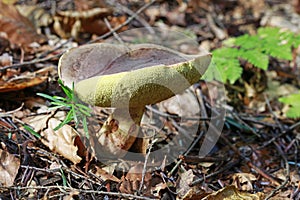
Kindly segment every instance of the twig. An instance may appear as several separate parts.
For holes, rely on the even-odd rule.
[[[142,178],[138,192],[139,196],[141,194],[144,183],[144,182],[146,171],[148,161],[151,151],[152,148],[154,144],[157,140],[158,139],[154,139],[153,142],[152,140],[148,148],[148,151],[145,157],[145,160],[142,173]]]
[[[199,134],[198,136],[194,141],[183,155],[186,156],[194,147],[199,141],[204,134],[206,132],[202,130]],[[182,162],[182,160],[179,160],[170,172],[168,173],[168,177],[170,177]]]
[[[280,185],[269,194],[265,199],[266,200],[270,199],[271,197],[275,195],[275,193],[279,191],[281,189],[288,183],[290,174],[290,170],[288,161],[284,153],[281,148],[278,144],[279,143],[273,142],[277,148],[279,153],[282,157],[285,163],[286,171],[286,178],[282,184]]]
[[[222,40],[226,38],[227,36],[225,32],[220,28],[216,25],[211,15],[209,14],[206,15],[206,16],[208,23],[209,27],[213,30],[212,31],[218,39]]]
[[[62,52],[53,56],[39,59],[34,59],[30,61],[26,62],[24,62],[7,66],[0,68],[0,72],[6,71],[8,69],[14,69],[22,67],[29,65],[35,64],[38,63],[47,61],[53,59],[53,58],[57,58],[61,56],[65,51]]]
[[[273,111],[272,107],[271,106],[268,98],[266,94],[264,94],[265,101],[267,106],[275,121],[278,125],[282,133],[284,130],[284,129],[282,125],[279,121],[277,117]]]
[[[63,42],[57,46],[50,50],[44,52],[40,55],[36,58],[39,58],[40,59],[48,55],[49,54],[58,50],[65,45],[70,42],[72,42],[73,38],[71,38],[69,39],[64,42]]]
[[[269,180],[277,185],[280,185],[275,179],[268,174],[263,171],[263,170],[259,168],[254,164],[250,161],[250,159],[246,157],[240,152],[238,148],[231,144],[231,142],[225,137],[221,134],[221,136],[220,136],[224,141],[224,142],[228,144],[233,151],[242,158],[246,160],[247,165],[252,168],[258,173],[262,176]],[[210,128],[211,127],[213,131],[216,131],[216,129],[213,124],[210,124]]]
[[[180,155],[179,158],[180,159],[184,161],[184,162],[191,163],[208,162],[216,162],[221,161],[225,161],[229,158],[221,157],[204,157],[194,156]]]
[[[265,147],[272,143],[277,139],[283,136],[284,135],[289,133],[297,127],[300,126],[300,121],[292,125],[287,129],[278,135],[273,137],[273,138],[263,144],[260,148],[260,149]]]
[[[205,120],[209,121],[208,120],[216,119],[220,116],[214,118],[212,117],[213,118],[203,117],[186,117],[174,115],[163,112],[160,111],[148,105],[147,104],[146,108],[154,113],[155,113],[161,116],[161,117],[170,118],[177,119],[186,120],[190,120],[197,121]]]
[[[149,32],[151,34],[155,34],[155,32],[148,22],[142,18],[141,19],[139,16],[135,17],[135,19],[141,23]],[[126,7],[119,3],[115,1],[111,1],[109,2],[113,5],[116,5],[117,8],[120,7],[119,9],[122,11],[123,11],[132,16],[133,14],[134,16],[134,12],[127,7]]]
[[[14,110],[8,111],[4,113],[2,112],[0,112],[0,119],[2,117],[6,117],[10,116],[14,113],[19,111],[23,108],[24,104],[23,102],[20,107]]]
[[[39,190],[46,189],[58,189],[62,192],[69,191],[77,191],[80,193],[91,194],[95,194],[112,196],[128,198],[144,200],[149,200],[158,199],[156,198],[152,198],[134,195],[130,194],[114,192],[107,192],[103,191],[89,190],[77,189],[70,187],[54,185],[49,185],[51,186],[37,186],[19,187],[15,186],[11,187],[8,187],[0,186],[0,189],[7,190],[24,190],[35,189]]]
[[[225,171],[226,170],[231,168],[241,162],[238,160],[234,160],[232,161],[231,161],[228,163],[223,167],[219,170],[210,174],[207,175],[207,176],[200,178],[196,180],[191,183],[190,184],[189,186],[191,187],[202,182],[206,179],[217,175]]]
[[[115,28],[111,31],[102,35],[98,37],[93,40],[90,41],[86,44],[97,42],[99,40],[101,40],[109,36],[123,27],[127,25],[134,19],[142,12],[156,1],[157,0],[151,0],[151,1],[147,3],[143,6],[137,11],[136,12],[135,14],[129,17],[126,21]]]
[[[250,130],[251,132],[252,133],[258,137],[259,138],[261,138],[261,135],[260,135],[250,126],[241,119],[236,113],[233,112],[231,113],[236,120],[238,120],[238,122],[239,122]]]
[[[249,160],[248,159],[247,165],[252,168],[259,174],[263,177],[267,179],[273,183],[274,184],[278,186],[279,185],[281,184],[277,181],[271,176],[258,167]]]
[[[113,30],[110,24],[107,19],[108,18],[104,18],[104,21],[109,30],[112,32],[114,37],[123,45],[127,47],[127,45],[125,45],[124,41],[120,38],[118,34]]]
[[[244,121],[250,122],[256,124],[267,126],[275,128],[279,126],[277,124],[267,123],[269,122],[260,121],[256,119],[254,118],[256,117],[246,117],[240,116],[240,118]]]

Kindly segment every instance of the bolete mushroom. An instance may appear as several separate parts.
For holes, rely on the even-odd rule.
[[[123,156],[135,141],[138,134],[139,126],[146,105],[157,103],[180,93],[199,80],[209,66],[211,59],[211,55],[207,53],[200,55],[187,55],[159,45],[149,44],[124,45],[116,44],[101,43],[86,45],[71,49],[62,56],[59,61],[59,77],[66,85],[71,86],[74,81],[74,91],[82,101],[92,105],[103,107],[111,107],[116,108],[113,114],[106,121],[97,135],[98,140],[101,151],[101,155],[108,153],[117,156]]]

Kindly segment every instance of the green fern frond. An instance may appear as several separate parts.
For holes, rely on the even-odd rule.
[[[294,48],[298,48],[300,45],[300,35],[295,35],[293,41],[293,46]]]
[[[261,40],[257,35],[251,36],[247,34],[240,36],[236,38],[235,43],[235,45],[239,46],[240,48],[247,49],[259,49],[261,42]]]
[[[235,48],[224,47],[222,48],[217,49],[213,51],[212,52],[213,56],[215,57],[224,58],[232,58],[234,59],[238,57],[239,55],[239,50]]]
[[[300,106],[296,106],[292,107],[287,111],[286,116],[290,118],[299,118],[300,116]]]
[[[300,106],[300,93],[295,93],[297,94],[292,94],[285,97],[281,97],[279,100],[280,102],[291,105],[295,105]]]
[[[256,50],[241,50],[239,56],[240,54],[240,57],[246,60],[250,63],[257,67],[262,69],[265,70],[268,68],[269,61],[269,57],[266,55]]]
[[[268,54],[273,57],[280,59],[287,60],[292,60],[292,51],[291,46],[286,44],[284,45],[277,44],[273,44],[265,43],[264,46],[263,50],[264,50],[266,54]]]
[[[270,27],[264,27],[258,29],[257,35],[251,35],[247,34],[234,38],[229,39],[224,42],[224,47],[217,49],[212,52],[213,54],[214,60],[217,67],[224,74],[222,79],[225,83],[228,79],[230,83],[232,83],[239,78],[238,75],[241,75],[242,69],[240,65],[238,65],[238,59],[243,59],[252,64],[256,67],[266,70],[268,68],[269,60],[269,56],[279,59],[288,60],[292,60],[292,49],[298,47],[300,44],[300,35],[297,35],[290,31],[284,30],[278,28]],[[231,72],[235,72],[235,75],[230,74]]]
[[[213,57],[212,62],[213,65],[215,65],[220,75],[219,78],[220,78],[219,82],[220,81],[224,82],[229,81],[230,84],[232,84],[239,78],[240,78],[243,71],[243,70],[238,59],[237,58],[231,59],[229,59],[225,57]],[[211,72],[213,71],[209,71],[210,69],[209,67],[208,71],[205,75],[213,73]]]
[[[217,49],[212,52],[213,55],[212,64],[215,65],[220,75],[218,78],[220,79],[219,81],[225,82],[229,81],[232,85],[239,77],[240,79],[243,70],[241,66],[240,65],[238,58],[239,54],[239,50],[235,48],[224,47],[224,48]],[[212,69],[206,73],[206,76],[211,76],[213,72]]]
[[[288,96],[279,98],[279,101],[285,104],[290,105],[290,107],[286,114],[288,116],[286,117],[295,118],[299,118],[300,116],[300,93],[296,93],[298,94],[292,94]]]

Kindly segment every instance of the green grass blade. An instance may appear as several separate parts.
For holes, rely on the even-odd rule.
[[[67,115],[65,119],[63,119],[65,120],[61,122],[58,126],[54,128],[54,131],[56,131],[66,124],[68,124],[73,118],[73,112],[74,111],[70,110]]]
[[[61,101],[47,94],[41,93],[37,93],[37,95],[52,101],[57,102],[61,102]]]
[[[83,126],[83,128],[87,138],[89,139],[89,134],[87,122],[87,118],[85,117],[84,116],[82,120]]]
[[[41,137],[41,135],[35,131],[30,127],[29,126],[24,124],[23,126],[25,130],[26,130],[30,133],[36,137],[40,139]]]

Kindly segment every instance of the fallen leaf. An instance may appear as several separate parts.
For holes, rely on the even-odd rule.
[[[178,193],[178,195],[179,199],[190,200],[194,199],[194,200],[198,199],[202,199],[206,194],[205,191],[201,190],[198,186],[194,186],[190,187],[189,185],[193,182],[195,176],[192,169],[190,169],[180,174],[180,178],[176,188],[176,190]]]
[[[144,165],[142,164],[138,164],[130,168],[125,178],[124,175],[121,180],[122,182],[119,189],[122,192],[132,193],[132,194],[139,190],[142,179],[143,173],[142,175]],[[150,192],[151,187],[151,181],[152,177],[150,173],[148,172],[146,172],[144,178],[143,193],[146,194]]]
[[[19,46],[24,47],[25,51],[30,49],[29,45],[35,42],[40,43],[41,43],[46,41],[46,37],[42,35],[37,34],[31,22],[26,18],[22,16],[14,6],[15,5],[10,5],[6,4],[1,1],[0,2],[0,32],[5,32],[7,35],[11,43],[15,44]]]
[[[243,192],[239,191],[236,187],[231,185],[232,186],[227,186],[214,193],[210,194],[204,198],[202,199],[205,200],[239,200],[243,199],[248,200],[262,200],[264,196],[263,193],[259,192],[255,194],[252,194],[247,192]]]
[[[58,126],[61,122],[61,121],[54,118],[50,118],[48,122],[48,128],[40,134],[45,138],[41,141],[51,150],[54,152],[58,153],[71,161],[75,164],[79,163],[82,159],[82,158],[77,155],[78,148],[74,143],[75,139],[80,136],[79,135],[72,127],[68,125],[64,125],[63,127],[56,131],[54,131],[54,128]]]
[[[195,117],[199,116],[200,112],[199,101],[198,103],[197,97],[193,94],[191,90],[186,90],[181,94],[177,95],[161,102],[158,105],[161,111],[164,112],[177,115],[183,117]]]
[[[44,138],[41,139],[42,143],[46,145],[50,150],[61,155],[75,164],[79,163],[83,159],[79,156],[84,156],[85,151],[83,143],[80,139],[79,135],[75,129],[68,125],[65,125],[55,132],[54,129],[62,122],[53,116],[52,118],[50,113],[49,115],[41,115],[27,118],[22,120],[35,128],[33,129],[37,132],[41,131],[40,135]]]
[[[96,170],[95,175],[96,175],[105,181],[108,180],[109,180],[119,183],[120,181],[120,179],[116,177],[111,173],[110,173],[103,169],[97,166],[96,165]]]
[[[244,191],[253,191],[253,187],[252,182],[256,180],[256,178],[253,174],[247,173],[237,173],[233,175],[233,180],[234,180],[233,184],[236,185],[234,186]]]
[[[18,172],[18,170],[20,166],[20,160],[8,152],[0,149],[0,184],[3,186],[9,187],[13,185],[15,178]]]
[[[40,84],[47,80],[48,76],[49,73],[54,70],[54,67],[50,66],[51,67],[46,67],[34,72],[24,72],[24,73],[9,77],[8,80],[3,80],[3,76],[1,81],[1,78],[0,80],[0,93],[3,92],[17,91],[20,90]]]

